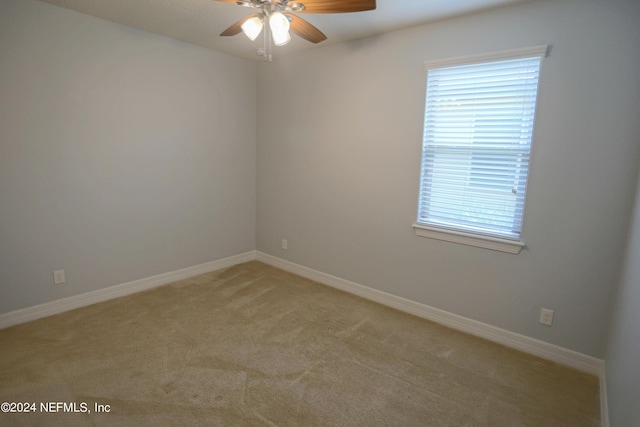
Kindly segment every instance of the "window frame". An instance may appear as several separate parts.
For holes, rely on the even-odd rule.
[[[431,238],[514,254],[518,254],[525,246],[522,235],[518,238],[503,237],[476,231],[471,231],[453,226],[440,225],[421,223],[417,221],[412,225],[417,236]],[[549,45],[539,45],[526,48],[507,50],[497,52],[430,61],[425,61],[424,66],[425,70],[485,63],[525,58],[540,57],[540,62],[538,84],[536,90],[539,95],[540,83],[540,76],[543,59],[548,55]],[[422,182],[423,174],[422,167],[425,155],[424,146],[421,155],[421,180],[419,188],[418,209],[418,216],[420,212],[420,198],[423,186]],[[473,176],[473,166],[469,164],[469,176]],[[526,174],[530,174],[530,163]],[[537,109],[538,99],[536,99],[535,109]],[[529,147],[529,156],[532,151]],[[423,126],[425,119],[423,115]]]

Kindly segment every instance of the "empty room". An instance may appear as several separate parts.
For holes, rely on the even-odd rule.
[[[640,427],[640,2],[633,0],[300,0],[0,0],[0,424],[10,426],[565,426]]]

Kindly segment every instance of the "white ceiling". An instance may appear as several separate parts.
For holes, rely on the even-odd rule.
[[[255,51],[260,45],[261,36],[253,43],[242,34],[232,37],[220,37],[219,34],[232,24],[254,11],[248,8],[212,0],[40,0],[90,15],[187,42],[192,44],[246,58],[260,60]],[[286,54],[336,42],[354,39],[450,17],[521,2],[529,0],[377,0],[377,9],[373,11],[341,14],[299,14],[305,19],[325,33],[329,39],[317,45],[308,42],[294,35],[287,46],[275,48],[274,55]]]

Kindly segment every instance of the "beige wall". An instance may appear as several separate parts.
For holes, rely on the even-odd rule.
[[[230,256],[255,249],[255,143],[256,63],[243,60],[31,0],[0,0],[0,314],[10,311]],[[62,286],[53,286],[52,270],[65,269],[68,282]]]
[[[606,359],[611,426],[637,425],[640,419],[634,399],[638,394],[639,291],[640,209],[636,207],[630,234],[627,226],[631,218],[640,153],[639,4],[632,0],[542,0],[316,49],[260,65],[30,0],[0,0],[0,314],[256,249],[381,290],[561,346]],[[527,248],[518,256],[416,237],[411,227],[416,215],[425,79],[422,61],[542,44],[552,45],[550,58],[544,59],[524,233]],[[540,306],[557,311],[552,329],[536,323]],[[51,271],[65,268],[68,284],[53,287]],[[288,251],[279,248],[282,238],[289,239]]]
[[[640,340],[640,193],[640,181],[636,196],[636,205],[630,233],[630,239],[624,267],[622,280],[617,295],[617,301],[613,313],[606,356],[607,380],[607,388],[609,403],[610,425],[614,427],[620,427],[640,425],[640,408],[637,401],[640,396]]]
[[[640,108],[638,4],[630,0],[613,1],[542,0],[316,49],[259,65],[238,59],[33,1],[0,1],[0,314],[255,249],[340,277],[535,338],[603,358],[609,315],[620,273],[639,162]],[[425,79],[422,61],[542,44],[552,44],[551,56],[544,60],[524,231],[527,248],[518,256],[416,237],[411,227],[416,215]],[[552,329],[536,323],[540,306],[557,311]],[[69,283],[61,287],[52,286],[51,270],[65,268]],[[286,253],[279,248],[283,237],[290,242]]]
[[[618,280],[639,163],[640,83],[637,79],[640,5],[632,1],[536,1],[313,50],[260,65],[258,86],[257,249],[323,272],[596,357],[603,357],[611,300]],[[539,45],[552,44],[551,55],[543,61],[529,190],[524,222],[525,249],[519,256],[417,237],[411,227],[416,218],[425,84],[423,61]],[[540,307],[555,309],[555,324],[550,328],[537,323]],[[288,239],[288,251],[280,250],[281,239]]]

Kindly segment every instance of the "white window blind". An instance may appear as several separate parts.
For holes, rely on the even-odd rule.
[[[546,48],[540,47],[513,58],[489,60],[454,66],[447,65],[427,68],[427,87],[418,219],[417,224],[495,237],[519,240],[521,233],[530,157],[540,64]]]

